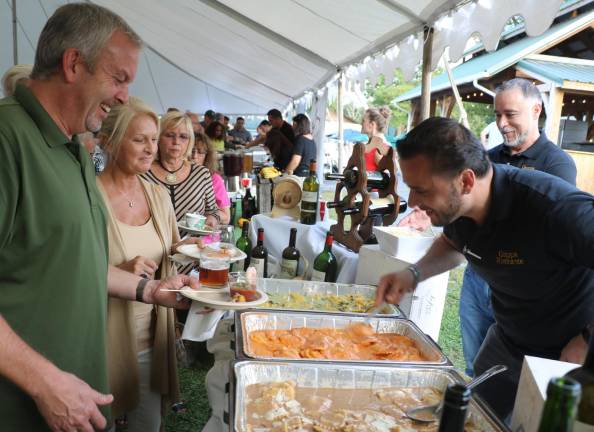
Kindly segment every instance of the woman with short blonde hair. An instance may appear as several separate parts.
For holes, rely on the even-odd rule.
[[[160,122],[161,128],[158,141],[157,159],[153,163],[149,171],[144,175],[145,179],[159,185],[163,186],[168,192],[175,211],[178,223],[182,221],[186,213],[196,213],[206,216],[206,225],[213,228],[219,224],[220,218],[214,192],[211,174],[206,167],[194,164],[189,161],[195,141],[191,120],[187,114],[175,110],[164,115]],[[179,270],[187,275],[191,270],[193,265],[188,265]],[[188,233],[182,230],[180,235],[184,236]]]

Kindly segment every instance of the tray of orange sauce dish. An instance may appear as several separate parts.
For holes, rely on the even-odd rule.
[[[432,339],[426,335],[411,321],[403,318],[377,317],[368,318],[360,315],[317,313],[300,313],[284,311],[263,311],[247,310],[236,314],[235,329],[236,333],[236,357],[263,360],[368,363],[411,364],[442,366],[451,366],[451,363]]]

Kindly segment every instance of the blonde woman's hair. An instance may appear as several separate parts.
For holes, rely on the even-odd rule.
[[[145,115],[152,119],[156,123],[158,133],[159,127],[159,119],[156,113],[145,103],[141,99],[134,97],[130,97],[128,103],[113,106],[107,118],[103,123],[98,135],[101,142],[101,147],[108,156],[108,160],[112,161],[116,160],[120,150],[122,142],[129,127],[131,122],[138,116]]]
[[[178,111],[169,111],[161,118],[160,125],[159,144],[162,136],[167,130],[179,127],[181,125],[185,125],[189,136],[189,143],[185,155],[186,159],[191,158],[191,155],[195,140],[191,118],[185,113]],[[160,146],[156,155],[156,159],[159,159],[160,155]]]
[[[33,66],[28,64],[19,64],[11,67],[5,72],[1,79],[4,96],[8,97],[13,95],[17,84],[24,80],[28,80],[30,76]]]
[[[211,140],[206,134],[202,132],[195,133],[195,142],[194,147],[202,146],[206,147],[206,156],[204,162],[204,166],[209,170],[211,174],[218,171],[218,166],[217,153]]]
[[[375,123],[377,127],[378,133],[384,133],[387,129],[388,124],[391,116],[391,109],[387,106],[383,106],[379,108],[370,108],[365,111],[365,116],[367,116],[368,120]]]

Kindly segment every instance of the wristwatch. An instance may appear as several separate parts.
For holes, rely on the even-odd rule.
[[[139,282],[138,283],[136,290],[136,301],[141,302],[143,302],[143,298],[145,286],[148,284],[149,280],[148,278],[141,278]]]
[[[413,291],[417,287],[420,280],[420,272],[418,268],[415,264],[410,264],[407,268],[411,273],[413,277]]]
[[[589,344],[591,339],[594,332],[594,324],[588,324],[582,329],[581,334],[587,344]]]

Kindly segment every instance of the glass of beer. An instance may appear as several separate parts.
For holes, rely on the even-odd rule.
[[[226,286],[228,281],[230,262],[228,257],[221,256],[221,254],[216,252],[205,252],[201,254],[199,269],[199,280],[202,285],[213,288],[222,288]]]

